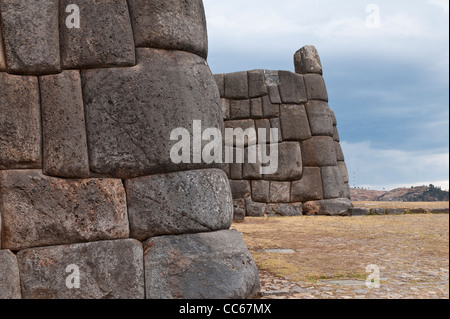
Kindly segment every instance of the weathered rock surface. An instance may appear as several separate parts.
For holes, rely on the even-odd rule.
[[[250,217],[264,217],[267,209],[267,205],[266,203],[254,202],[250,196],[245,197],[246,209],[246,215]]]
[[[342,177],[339,167],[335,166],[327,166],[325,167],[321,167],[322,182],[323,186],[323,191],[324,199],[343,198],[345,197],[344,187],[344,183]]]
[[[294,60],[295,69],[296,73],[302,74],[306,74],[313,73],[322,75],[323,71],[320,58],[318,53],[315,47],[310,45],[305,46],[295,53]]]
[[[349,211],[351,216],[368,216],[370,214],[370,210],[366,208],[351,208]]]
[[[303,170],[302,151],[299,142],[283,142],[278,145],[278,153],[279,157],[278,161],[278,170],[275,174],[269,175],[265,175],[264,178],[271,181],[293,181],[301,179],[303,175]],[[270,154],[269,150],[266,154]]]
[[[142,48],[137,50],[139,64],[135,67],[87,70],[82,72],[83,89],[86,112],[90,166],[92,172],[102,177],[127,178],[180,171],[209,168],[221,168],[222,164],[174,164],[170,157],[172,147],[179,141],[170,141],[171,131],[182,127],[192,134],[194,120],[202,120],[202,128],[217,128],[223,132],[223,123],[218,90],[208,66],[204,60],[196,55],[180,51],[170,51]],[[210,142],[203,141],[204,145]]]
[[[317,167],[305,167],[303,170],[303,178],[300,180],[292,183],[291,192],[291,202],[304,202],[323,199],[323,190],[321,173],[321,169]]]
[[[252,194],[251,198],[256,202],[267,203],[271,202],[270,201],[270,183],[271,182],[262,180],[256,181],[256,180],[251,182]]]
[[[332,166],[337,166],[335,143],[331,137],[321,136],[315,136],[308,140],[301,142],[301,146],[303,162],[305,166],[315,167]]]
[[[89,178],[89,166],[85,120],[83,100],[81,86],[81,81],[79,71],[63,71],[62,73],[55,75],[44,76],[40,78],[41,105],[42,113],[43,147],[43,170],[44,174],[57,177],[70,178]]]
[[[0,24],[0,71],[5,71],[6,69],[6,62],[4,52],[3,44],[2,29]]]
[[[251,109],[250,100],[232,100],[228,103],[230,103],[230,119],[236,119],[234,120],[242,119],[246,119],[250,118],[251,114]]]
[[[20,270],[22,294],[24,299],[145,299],[143,250],[140,242],[130,239],[108,241],[80,244],[31,249],[20,251],[17,256]],[[79,288],[72,286],[77,284],[75,276],[79,275]]]
[[[321,75],[317,74],[305,74],[304,77],[305,84],[308,100],[319,100],[328,102],[328,95],[324,79]]]
[[[267,205],[266,214],[267,216],[272,217],[282,216],[285,217],[298,216],[302,216],[303,213],[302,209],[302,205],[301,203],[297,203],[293,204],[291,203],[285,204],[282,203],[278,204],[269,204]]]
[[[68,180],[54,178],[42,175],[41,171],[35,170],[25,170],[15,171],[0,171],[0,188],[2,196],[0,203],[0,211],[2,215],[2,247],[11,250],[19,250],[34,247],[69,244],[94,241],[125,238],[129,237],[129,232],[125,193],[121,180],[96,179],[92,180]]]
[[[302,75],[297,74],[286,71],[279,71],[278,73],[280,82],[279,87],[280,94],[282,103],[289,104],[301,104],[307,102],[307,96],[304,79]]]
[[[11,251],[7,250],[0,250],[0,299],[21,299],[20,277],[19,270],[16,257]]]
[[[223,171],[217,170],[203,170],[148,176],[125,181],[126,188],[131,237],[142,241],[154,236],[186,234],[229,229],[233,220],[233,205],[231,191],[227,177]]]
[[[66,69],[96,67],[132,66],[135,65],[135,48],[129,12],[126,0],[61,0],[59,11],[62,67]],[[72,4],[78,5],[80,12],[80,28],[68,28],[66,24],[66,20],[71,18],[69,13],[66,12],[66,8]]]
[[[37,77],[9,75],[5,73],[0,73],[0,161],[0,169],[13,169],[42,168],[41,143],[41,123],[38,81]]]
[[[240,198],[244,198],[247,194],[251,194],[251,186],[249,181],[241,180],[237,181],[233,180],[229,181],[233,198],[239,199]]]
[[[313,136],[328,136],[333,137],[334,131],[333,120],[331,110],[326,102],[320,101],[310,100],[306,105],[306,110],[310,124],[311,132]]]
[[[38,75],[41,74],[56,73],[60,71],[60,62],[58,14],[58,1],[38,0],[33,1],[23,0],[0,0],[0,10],[2,23],[5,52],[8,72],[18,74]]]
[[[249,98],[248,83],[248,75],[246,71],[242,72],[238,72],[225,74],[225,91],[223,97],[232,100],[241,100]]]
[[[290,193],[291,183],[287,182],[271,182],[270,185],[270,203],[288,203],[290,200]]]
[[[206,59],[208,52],[208,41],[205,12],[202,0],[191,0],[187,1],[171,0],[128,0],[129,4],[136,44],[139,47],[148,47],[172,50],[178,50],[187,51],[198,55]]]
[[[144,244],[144,250],[146,294],[147,299],[241,299],[254,297],[260,290],[259,278],[256,265],[243,241],[240,232],[227,230],[218,232],[176,236],[166,236],[153,238]]]
[[[310,201],[303,204],[303,211],[305,215],[312,216],[316,216],[320,215],[323,216],[350,216],[350,210],[353,206],[352,202],[346,198],[340,198],[338,199],[331,199],[316,201]]]
[[[305,108],[303,105],[281,105],[280,110],[280,114],[281,128],[282,136],[284,141],[301,141],[309,139],[312,137],[310,126]]]
[[[249,96],[251,98],[261,97],[266,95],[268,94],[268,90],[266,85],[265,80],[264,70],[252,70],[248,72]]]

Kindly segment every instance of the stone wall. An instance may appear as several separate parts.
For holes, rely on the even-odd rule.
[[[261,128],[279,128],[279,135],[272,140],[278,143],[279,169],[274,175],[261,175],[260,170],[261,164],[230,164],[227,171],[233,194],[236,219],[241,219],[245,216],[293,216],[305,214],[310,215],[348,215],[351,206],[349,180],[345,159],[340,144],[336,118],[328,103],[328,96],[319,55],[313,46],[305,46],[296,53],[294,59],[296,72],[260,70],[215,75],[221,97],[221,104],[226,128],[253,128],[257,131]],[[247,141],[246,148],[260,143],[259,133],[256,139]],[[271,136],[264,136],[265,141],[269,141]]]
[[[0,298],[245,298],[254,296],[260,290],[256,266],[239,233],[229,230],[233,215],[232,195],[227,177],[219,165],[192,164],[174,165],[170,159],[170,131],[181,126],[191,130],[194,120],[200,120],[208,127],[224,130],[218,90],[207,63],[207,31],[202,0],[0,0],[0,238]]]

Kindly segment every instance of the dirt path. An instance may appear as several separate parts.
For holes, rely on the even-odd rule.
[[[244,224],[234,224],[235,228],[244,233],[244,239],[249,247],[260,269],[263,298],[302,299],[363,299],[367,298],[396,299],[428,299],[449,298],[449,215],[405,215],[403,216],[376,216],[345,218],[322,217],[266,218],[248,218]],[[380,288],[370,288],[366,287],[366,280],[370,273],[365,270],[370,264],[380,271]]]

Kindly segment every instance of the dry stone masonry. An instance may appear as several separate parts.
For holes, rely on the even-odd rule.
[[[233,217],[233,205],[231,189],[221,164],[174,164],[170,159],[170,132],[177,127],[192,129],[194,120],[201,120],[204,126],[224,131],[219,91],[206,61],[208,45],[204,10],[202,0],[0,0],[0,298],[251,298],[258,293],[260,285],[256,266],[239,233],[229,230]],[[235,114],[250,109],[247,88],[247,77],[229,75],[227,79],[227,96],[236,100],[233,109],[236,118],[248,119],[250,114]],[[266,93],[259,110],[261,119],[279,120],[279,108]],[[298,86],[303,84],[300,77],[285,73],[286,81],[292,81],[282,97],[297,104]],[[295,173],[281,172],[277,180],[300,179],[303,167],[295,160],[285,165],[298,167]],[[285,153],[300,155],[300,144],[288,141],[283,144]],[[256,72],[252,96],[260,96],[267,87],[256,81],[262,74]]]
[[[295,73],[283,71],[256,70],[226,74],[216,74],[215,79],[218,85],[221,97],[221,105],[226,128],[253,128],[257,131],[261,128],[279,128],[279,135],[271,141],[278,142],[279,168],[274,175],[260,175],[261,164],[230,164],[227,170],[233,194],[235,219],[239,220],[246,216],[295,216],[304,214],[309,215],[348,215],[351,208],[349,178],[340,142],[335,114],[328,105],[328,96],[319,55],[313,46],[305,46],[294,55]],[[246,148],[258,144],[261,137],[257,136],[255,140],[247,139]],[[270,141],[270,136],[265,136],[265,141]]]

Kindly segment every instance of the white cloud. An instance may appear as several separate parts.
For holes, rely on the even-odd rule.
[[[445,11],[443,12],[449,13],[449,0],[428,0],[428,3],[432,5],[435,5],[440,7]]]
[[[371,142],[355,143],[341,142],[345,154],[351,180],[352,186],[367,187],[374,189],[405,187],[434,184],[448,189],[449,177],[449,157],[448,150],[438,150],[434,152],[426,151],[406,151],[391,149],[377,149],[371,146]]]

